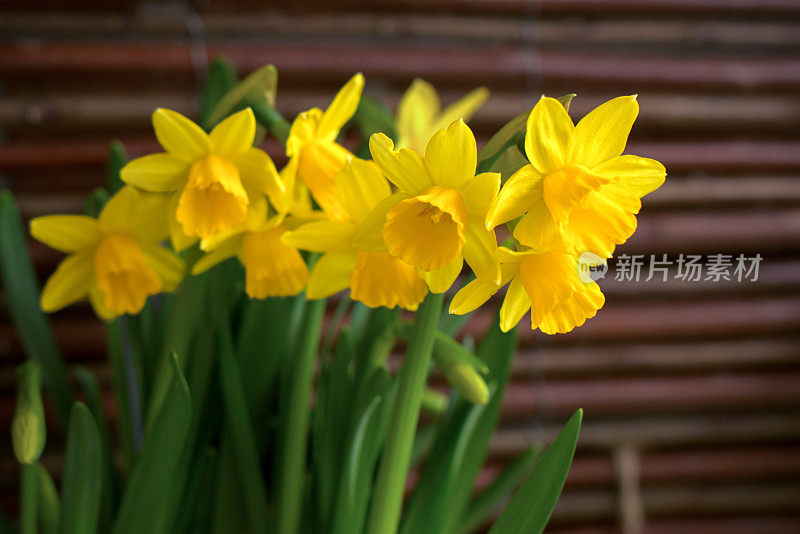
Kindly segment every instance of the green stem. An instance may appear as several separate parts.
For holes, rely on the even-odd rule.
[[[279,467],[277,496],[278,524],[277,533],[282,534],[294,534],[299,531],[300,519],[302,508],[303,488],[306,477],[305,461],[307,453],[310,412],[310,402],[314,373],[314,367],[325,307],[325,299],[308,301],[306,314],[292,363],[287,405],[281,431],[283,435],[280,448],[282,455]]]
[[[21,465],[20,510],[20,534],[36,534],[38,531],[38,524],[39,476],[36,463]]]
[[[380,465],[367,530],[367,534],[392,534],[396,532],[402,507],[403,495],[421,404],[431,360],[435,336],[444,298],[444,294],[429,294],[416,313],[403,365],[399,373],[397,389],[386,447]]]
[[[253,111],[257,121],[271,132],[276,139],[285,144],[289,134],[291,126],[275,108],[263,103],[249,103]]]

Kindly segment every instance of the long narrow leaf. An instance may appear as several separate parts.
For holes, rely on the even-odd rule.
[[[46,389],[55,410],[59,422],[65,429],[68,421],[73,398],[63,361],[54,339],[48,320],[39,306],[39,289],[32,263],[28,250],[20,213],[13,196],[10,191],[3,189],[0,193],[0,271],[2,275],[3,289],[14,325],[27,355],[41,364]]]
[[[467,512],[461,522],[460,532],[469,533],[476,529],[483,523],[499,504],[502,500],[506,498],[529,473],[542,451],[538,445],[534,445],[520,455],[497,476],[494,481],[470,502]]]
[[[169,532],[171,525],[165,525],[164,521],[169,512],[163,505],[171,488],[171,484],[179,464],[180,455],[191,425],[192,415],[192,402],[188,387],[178,365],[177,358],[172,356],[171,375],[161,409],[154,418],[152,429],[145,434],[142,451],[129,480],[114,527],[115,534],[149,532],[147,533]]]
[[[492,527],[489,534],[539,534],[544,530],[564,485],[574,454],[582,419],[582,410],[578,409],[570,419],[548,449],[543,454],[529,477],[513,497],[504,511]]]
[[[96,423],[88,407],[82,403],[76,401],[71,414],[67,437],[66,456],[62,486],[63,509],[62,514],[62,533],[67,534],[94,534],[97,530],[101,500],[102,476],[102,445]]]

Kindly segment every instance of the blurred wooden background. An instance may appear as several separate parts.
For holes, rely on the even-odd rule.
[[[617,282],[609,275],[601,284],[608,301],[599,316],[568,336],[549,337],[524,328],[501,430],[493,443],[492,466],[499,465],[534,441],[549,438],[579,405],[585,409],[585,424],[571,475],[548,532],[558,533],[800,533],[800,152],[800,3],[795,0],[404,0],[293,2],[292,7],[232,0],[193,2],[2,0],[0,15],[0,183],[17,194],[25,216],[79,211],[87,191],[103,183],[108,140],[119,137],[134,157],[156,150],[148,115],[158,105],[193,115],[197,110],[197,89],[208,58],[225,53],[243,73],[272,62],[280,72],[278,106],[287,118],[312,105],[324,105],[352,72],[365,72],[368,92],[393,106],[415,75],[436,84],[447,103],[477,85],[488,85],[493,96],[472,122],[481,143],[507,120],[535,103],[540,94],[578,93],[572,108],[574,118],[614,95],[638,93],[641,110],[627,152],[663,160],[669,173],[666,185],[646,199],[637,234],[617,254],[762,254],[758,282]],[[9,425],[13,408],[13,365],[23,356],[4,309],[0,314],[0,501],[7,512],[14,508],[18,469],[10,451]],[[108,385],[101,326],[86,307],[75,307],[52,317],[57,336],[69,362],[90,365]],[[30,243],[42,280],[61,257],[44,246]],[[489,320],[488,312],[477,315],[468,328],[475,333]],[[48,453],[48,466],[58,473],[58,454]]]

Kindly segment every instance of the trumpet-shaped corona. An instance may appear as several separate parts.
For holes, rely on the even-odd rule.
[[[122,313],[135,313],[142,309],[148,296],[160,293],[164,285],[156,272],[150,265],[140,247],[131,236],[121,233],[110,233],[101,238],[94,252],[94,265],[97,284],[104,299],[104,305],[107,309]]]

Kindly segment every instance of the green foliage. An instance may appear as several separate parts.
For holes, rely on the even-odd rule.
[[[582,410],[579,409],[570,419],[555,440],[538,461],[531,474],[509,503],[505,510],[494,524],[489,534],[514,534],[523,533],[538,534],[544,530],[565,482],[574,454],[582,418]]]
[[[41,365],[44,382],[58,419],[62,426],[66,428],[73,397],[62,358],[56,344],[47,318],[39,306],[39,288],[30,256],[27,252],[27,243],[20,213],[13,196],[8,190],[1,190],[0,195],[0,272],[2,276],[3,291],[12,320],[28,357],[36,361]]]
[[[66,456],[62,486],[62,533],[67,534],[92,534],[97,531],[100,508],[102,484],[101,442],[96,423],[89,409],[82,402],[76,402],[72,409],[67,436]]]

